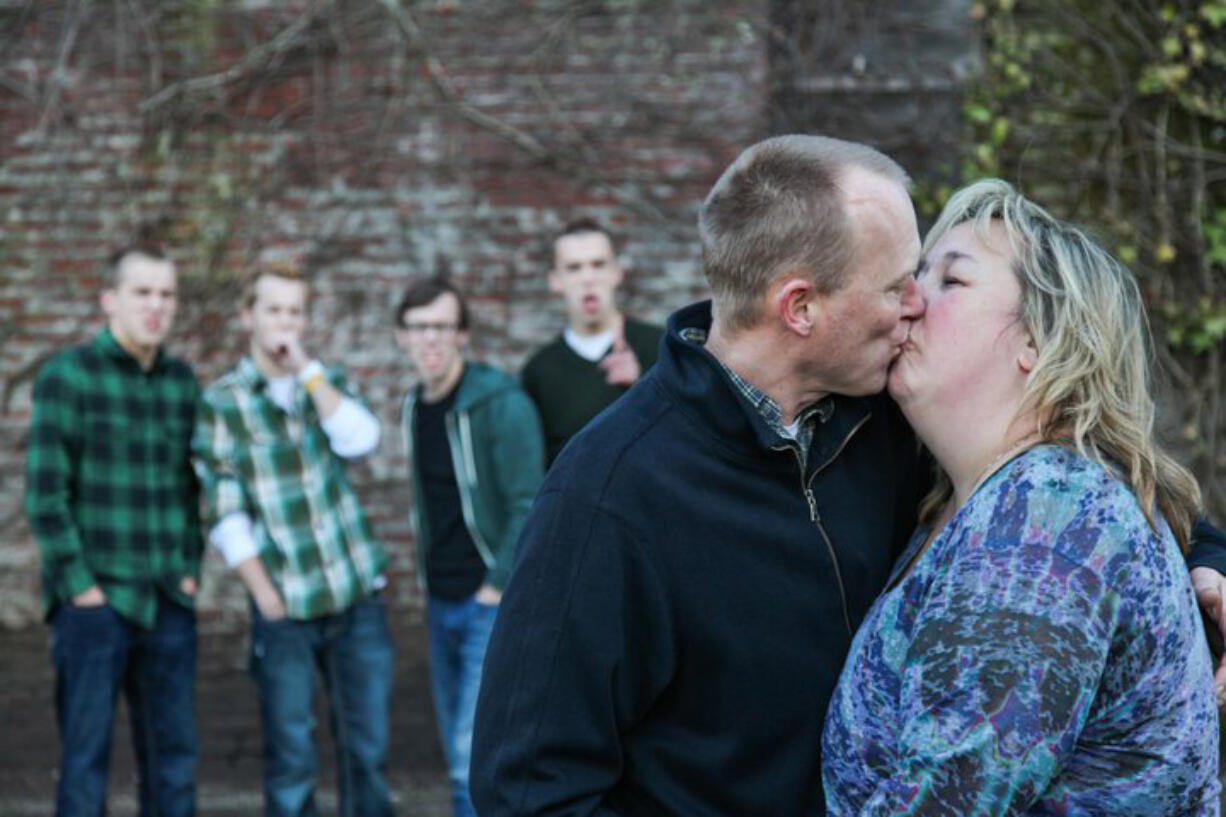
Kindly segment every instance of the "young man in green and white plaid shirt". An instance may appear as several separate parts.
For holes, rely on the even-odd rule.
[[[207,499],[210,539],[247,587],[253,602],[251,669],[259,691],[265,739],[265,806],[269,817],[314,814],[316,751],[313,736],[313,696],[316,666],[322,671],[331,704],[342,814],[378,817],[392,813],[384,775],[394,652],[380,595],[387,556],[374,536],[345,474],[345,461],[374,451],[380,436],[377,418],[351,395],[342,375],[309,358],[301,345],[307,322],[309,288],[298,269],[281,265],[255,276],[246,294],[242,319],[250,334],[250,352],[236,368],[206,389],[197,420],[193,448]]]
[[[26,480],[26,512],[41,553],[44,614],[51,625],[61,757],[56,806],[57,815],[101,814],[105,810],[111,737],[117,697],[122,689],[127,699],[140,781],[140,814],[185,817],[194,813],[197,745],[193,710],[196,642],[193,602],[197,586],[201,548],[197,484],[191,467],[189,446],[198,388],[190,366],[162,350],[177,310],[176,268],[159,247],[135,244],[112,255],[109,285],[100,298],[108,326],[89,343],[59,352],[42,367],[35,381]]]

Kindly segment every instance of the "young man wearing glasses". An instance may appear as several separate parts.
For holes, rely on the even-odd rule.
[[[446,279],[430,277],[408,288],[395,312],[397,344],[411,356],[421,381],[405,398],[402,421],[413,491],[412,517],[420,570],[428,596],[427,610],[433,698],[452,785],[454,812],[459,817],[475,814],[467,792],[473,721],[485,650],[512,559],[514,546],[543,475],[544,451],[540,423],[531,401],[511,376],[488,366],[464,360],[469,328],[468,312],[461,293]]]

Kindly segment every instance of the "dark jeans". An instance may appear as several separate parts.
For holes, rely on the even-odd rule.
[[[455,817],[475,817],[469,794],[469,777],[474,718],[484,657],[498,609],[495,605],[480,604],[473,598],[453,600],[429,597],[427,610],[432,688],[436,713],[451,783]]]
[[[305,621],[285,619],[269,623],[254,609],[251,645],[251,671],[258,688],[264,732],[265,780],[265,813],[271,817],[312,817],[317,814],[314,798],[317,768],[313,700],[317,667],[330,699],[331,726],[337,751],[340,817],[384,817],[393,813],[385,778],[390,697],[393,683],[394,655],[383,602],[377,596],[367,598],[343,612]]]
[[[146,817],[184,817],[194,814],[197,747],[194,712],[196,633],[194,612],[162,597],[154,629],[148,631],[125,621],[110,606],[88,607],[60,606],[52,620],[52,659],[56,674],[56,706],[62,753],[56,805],[58,817],[95,817],[105,814],[112,728],[117,698],[121,689],[127,698],[135,757],[138,765],[140,814]]]

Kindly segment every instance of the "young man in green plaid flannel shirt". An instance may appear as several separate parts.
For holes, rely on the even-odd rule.
[[[247,587],[252,599],[251,669],[259,692],[265,744],[265,806],[268,817],[314,814],[316,755],[313,733],[313,696],[316,666],[322,671],[331,706],[342,814],[377,817],[392,813],[384,775],[393,669],[393,648],[380,595],[387,557],[372,532],[345,474],[345,460],[373,452],[379,440],[379,421],[350,394],[343,376],[306,356],[301,342],[307,323],[309,289],[299,270],[286,264],[260,272],[249,286],[241,319],[250,333],[250,353],[235,369],[208,387],[201,402],[193,446],[207,501],[211,540]]]
[[[27,468],[27,514],[41,553],[44,614],[51,624],[61,759],[56,808],[59,815],[101,814],[105,810],[111,734],[118,692],[127,698],[140,781],[140,814],[176,817],[194,813],[197,746],[193,711],[196,643],[193,601],[197,587],[201,547],[197,484],[191,466],[189,448],[198,389],[191,367],[161,350],[176,314],[176,268],[158,247],[132,245],[111,257],[110,283],[100,299],[109,323],[90,343],[62,351],[42,366],[35,383]]]

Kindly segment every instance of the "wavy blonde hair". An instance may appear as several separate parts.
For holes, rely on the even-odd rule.
[[[1185,553],[1201,503],[1200,490],[1192,474],[1161,449],[1154,440],[1155,406],[1151,391],[1152,350],[1148,319],[1132,273],[1076,226],[1061,221],[999,179],[985,179],[955,192],[924,240],[924,255],[952,228],[970,221],[977,236],[986,243],[991,224],[1002,226],[1021,289],[1018,316],[1034,340],[1039,355],[1024,392],[1022,411],[1039,417],[1039,436],[1045,441],[1066,444],[1123,476],[1135,494],[1152,528],[1159,532],[1158,517],[1164,517]],[[929,523],[953,492],[944,474],[921,506],[921,518]]]

